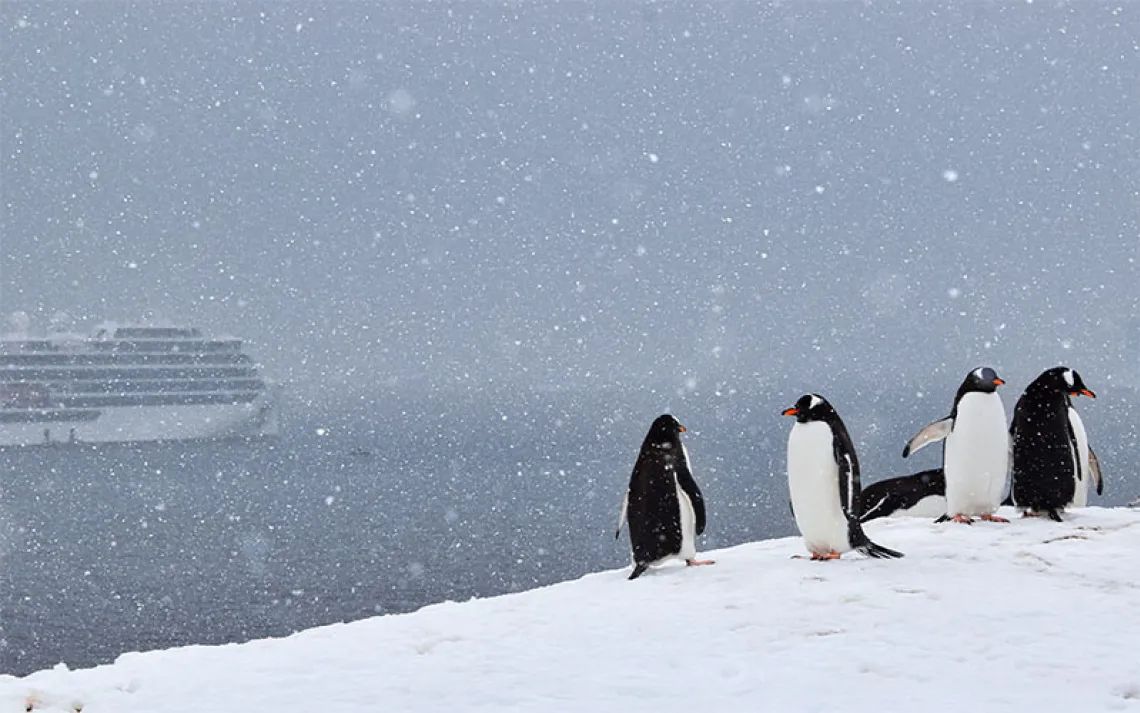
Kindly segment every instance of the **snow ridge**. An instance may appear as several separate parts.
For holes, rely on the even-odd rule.
[[[628,583],[626,570],[610,571],[534,591],[309,630],[287,638],[216,647],[191,647],[123,656],[111,665],[72,672],[61,666],[22,678],[0,676],[0,711],[17,711],[33,700],[36,710],[130,713],[250,713],[268,711],[657,711],[961,711],[963,707],[985,710],[1085,711],[1140,710],[1140,614],[1140,511],[1092,507],[1077,511],[1060,524],[1038,519],[1014,519],[1013,523],[933,524],[929,519],[889,518],[867,524],[871,537],[908,553],[903,561],[872,560],[849,554],[839,561],[820,563],[790,557],[804,552],[800,538],[761,541],[711,553],[719,563],[712,567],[664,566]]]

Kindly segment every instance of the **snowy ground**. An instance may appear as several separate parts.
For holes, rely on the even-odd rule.
[[[23,678],[0,677],[0,712],[21,711],[32,697],[38,710],[128,713],[263,713],[267,711],[623,711],[982,711],[1015,710],[1054,711],[1140,710],[1140,511],[1088,508],[1061,525],[1040,519],[966,525],[909,519],[875,521],[867,529],[873,539],[908,555],[899,561],[873,561],[850,555],[835,563],[789,558],[803,551],[798,538],[766,541],[715,552],[717,566],[693,568],[667,566],[630,583],[626,571],[607,572],[535,591],[311,630],[288,638],[220,647],[197,647],[122,656],[114,665],[79,671],[52,669]]]

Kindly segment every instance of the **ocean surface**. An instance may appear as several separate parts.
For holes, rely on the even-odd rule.
[[[214,644],[285,635],[313,626],[417,609],[430,603],[515,592],[628,563],[627,540],[613,538],[620,500],[651,413],[640,419],[610,412],[593,426],[576,417],[580,404],[564,401],[561,411],[540,398],[515,410],[486,404],[410,400],[322,419],[288,417],[277,441],[38,447],[0,451],[0,673],[23,674],[62,662],[73,668],[111,662],[121,653],[190,644]],[[706,446],[695,436],[688,445],[710,504],[709,548],[786,532],[791,520],[763,517],[761,480],[733,505],[717,495],[718,465],[711,457],[700,469]]]
[[[658,412],[673,411],[690,430],[684,438],[709,506],[709,529],[700,544],[704,550],[793,533],[782,467],[788,421],[777,416],[790,394],[646,394],[640,395],[538,393],[491,398],[475,393],[465,397],[394,397],[325,409],[323,417],[294,407],[276,441],[37,447],[0,451],[0,673],[21,674],[62,663],[78,668],[112,661],[123,652],[281,636],[313,626],[414,610],[430,603],[515,592],[628,564],[627,540],[613,538],[619,504],[644,432]],[[911,414],[868,409],[848,419],[871,481],[879,463],[891,463],[890,476],[937,465],[937,453],[909,468],[897,455],[914,422]],[[1089,427],[1106,469],[1114,501],[1127,501],[1128,490],[1119,486],[1116,449],[1100,441],[1094,417]]]

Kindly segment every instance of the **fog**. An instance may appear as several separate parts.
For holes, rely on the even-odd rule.
[[[1136,263],[1140,200],[1139,9],[1126,4],[1008,3],[684,3],[9,3],[0,8],[3,192],[3,311],[26,310],[41,322],[60,309],[81,321],[161,316],[249,338],[269,374],[309,397],[387,386],[584,388],[615,384],[689,390],[784,377],[803,391],[856,381],[913,394],[935,375],[951,389],[969,368],[984,362],[1022,383],[1053,363],[1071,363],[1099,386],[1137,383]]]

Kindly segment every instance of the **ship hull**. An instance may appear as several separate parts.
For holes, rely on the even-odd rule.
[[[98,409],[98,417],[72,420],[54,417],[49,420],[29,420],[16,423],[0,423],[0,448],[42,445],[141,442],[264,437],[278,435],[277,401],[271,392],[265,392],[249,403],[222,404],[106,407]]]

